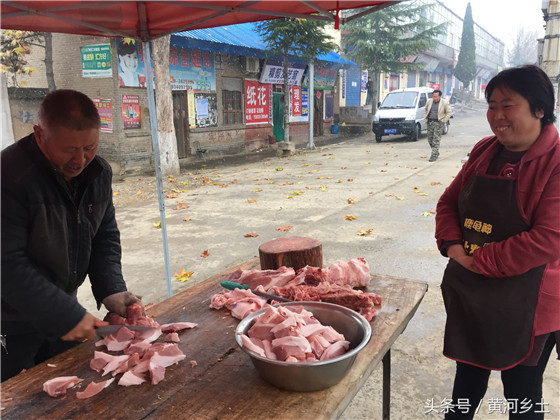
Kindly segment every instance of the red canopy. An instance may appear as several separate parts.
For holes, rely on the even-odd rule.
[[[4,29],[12,29],[45,32],[56,32],[98,36],[130,37],[145,41],[167,34],[187,30],[288,17],[324,20],[338,23],[338,11],[344,9],[368,8],[362,15],[396,3],[390,0],[355,0],[321,1],[308,0],[296,1],[269,0],[251,1],[215,1],[211,0],[171,1],[160,0],[150,1],[17,1],[2,1],[0,7],[1,13],[0,26]],[[342,23],[357,16],[339,20]]]

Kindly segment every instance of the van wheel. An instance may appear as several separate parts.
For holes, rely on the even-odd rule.
[[[445,135],[448,133],[449,129],[449,122],[447,122],[446,124],[445,122],[443,129],[442,134]]]
[[[421,135],[421,128],[420,124],[416,124],[414,132],[410,135],[410,139],[413,141],[418,141]]]
[[[376,142],[380,142],[382,141],[382,137],[381,135],[377,135],[375,136]]]

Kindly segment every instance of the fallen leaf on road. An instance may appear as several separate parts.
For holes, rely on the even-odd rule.
[[[189,183],[189,181],[182,181],[181,184],[184,185],[188,185]]]
[[[255,203],[259,200],[255,199],[247,199],[247,202],[250,203]]]
[[[403,196],[396,196],[394,197],[398,200],[405,200],[405,197]]]
[[[255,189],[254,192],[261,192],[264,190],[259,188],[257,189]]]
[[[320,186],[320,190],[323,191],[327,191],[327,186]]]
[[[353,182],[353,178],[350,178],[346,181],[350,182]]]
[[[421,215],[424,216],[430,216],[433,214],[429,212],[422,212]]]
[[[433,186],[437,185],[441,185],[441,183],[439,182],[432,182],[429,184]]]
[[[394,180],[400,180],[400,177],[394,177]]]
[[[180,269],[182,270],[178,273],[175,273],[174,276],[175,276],[177,281],[184,282],[185,282],[191,279],[189,278],[195,273],[191,271],[188,271],[188,272],[183,269]]]
[[[153,222],[153,226],[156,228],[161,228],[161,221],[157,221],[159,222]]]
[[[276,167],[275,170],[278,171],[283,171],[283,168],[281,167]]]
[[[344,220],[348,220],[350,221],[358,219],[356,218],[358,217],[349,214],[344,216]]]
[[[207,258],[209,256],[209,252],[208,250],[204,250],[202,254],[200,256],[203,258]]]
[[[140,191],[139,189],[136,193],[136,195],[141,195],[142,193],[141,189]]]
[[[260,236],[258,234],[254,232],[251,232],[246,234],[243,236],[247,238],[252,237],[256,237]]]
[[[184,219],[182,220],[184,221],[189,221],[193,220],[189,217],[188,217]]]
[[[176,193],[186,193],[189,191],[187,190],[182,189],[176,189],[174,188],[170,190]]]
[[[113,196],[118,196],[120,193],[118,191],[114,191],[113,194]]]
[[[388,193],[384,195],[387,197],[392,197],[395,195],[391,193]]]
[[[291,229],[293,227],[288,225],[287,225],[285,226],[284,226],[276,228],[276,230],[281,231],[287,231]]]
[[[347,201],[348,204],[354,204],[358,201],[356,199],[352,198],[348,198]]]
[[[186,209],[188,208],[188,205],[184,204],[177,206],[174,208],[173,209],[173,210],[177,210]]]
[[[178,195],[178,193],[168,193],[170,194],[166,194],[165,197],[168,198],[176,198]]]
[[[232,182],[232,184],[236,184],[237,183],[237,179],[233,179]]]
[[[363,230],[358,231],[357,235],[360,236],[364,236],[369,235],[372,231],[374,229],[369,228],[371,229]]]

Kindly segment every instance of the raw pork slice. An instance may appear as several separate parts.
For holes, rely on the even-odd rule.
[[[254,294],[249,290],[237,289],[229,291],[223,291],[212,296],[210,307],[216,309],[220,309],[224,307],[231,311],[231,315],[238,319],[242,319],[251,313],[261,309],[266,305],[267,300]]]
[[[242,285],[246,284],[249,289],[255,289],[258,285],[262,285],[266,291],[270,290],[273,286],[282,287],[291,284],[295,276],[294,268],[282,266],[276,270],[243,270],[239,269],[231,274],[228,280],[233,281]]]
[[[113,378],[98,383],[94,382],[89,383],[84,391],[78,392],[76,394],[77,399],[84,399],[89,398],[97,394],[107,387],[113,382],[115,378]]]
[[[147,380],[143,377],[145,376],[140,373],[136,373],[135,371],[130,370],[130,371],[125,372],[118,382],[118,385],[125,386],[138,385],[146,381]]]
[[[292,311],[286,307],[271,307],[265,313],[256,319],[246,335],[241,335],[243,347],[260,355],[271,359],[289,362],[310,362],[333,358],[345,353],[349,347],[349,342],[331,326],[324,326],[315,318],[311,312],[299,307],[294,307]]]
[[[173,323],[165,324],[161,325],[161,329],[163,333],[177,332],[178,331],[185,329],[195,328],[198,324],[190,322],[176,322],[178,323]]]
[[[164,339],[165,342],[169,342],[176,343],[180,341],[179,337],[177,332],[173,332],[167,334]]]
[[[67,389],[68,389],[83,381],[84,380],[75,376],[64,376],[54,378],[47,381],[43,384],[43,389],[49,396],[53,397],[57,397],[66,394]]]

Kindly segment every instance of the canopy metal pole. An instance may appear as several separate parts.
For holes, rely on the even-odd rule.
[[[314,90],[314,66],[313,62],[309,62],[309,78],[308,104],[309,126],[309,137],[307,149],[314,149],[315,147],[313,138],[314,128],[314,103],[315,99]]]
[[[151,132],[156,178],[161,224],[166,275],[167,289],[168,298],[172,296],[171,277],[168,246],[167,232],[165,212],[165,204],[164,199],[160,156],[158,136],[158,131],[153,78],[152,63],[150,45],[148,41],[142,43],[144,53],[147,91],[150,119]]]

